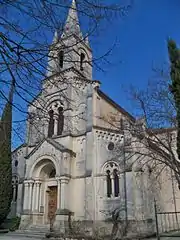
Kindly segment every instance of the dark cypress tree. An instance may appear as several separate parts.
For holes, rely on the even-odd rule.
[[[180,158],[180,51],[177,47],[175,42],[173,40],[169,40],[168,43],[168,48],[170,63],[170,71],[171,81],[170,90],[173,95],[175,103],[176,111],[177,129],[177,152],[179,160]]]
[[[14,84],[12,81],[12,85],[10,91],[8,100],[3,110],[3,111],[0,122],[0,226],[9,213],[12,199],[12,175],[11,154],[11,144],[12,124],[12,105],[14,88]]]

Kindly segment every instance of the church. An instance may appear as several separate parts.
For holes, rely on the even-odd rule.
[[[93,80],[93,52],[89,43],[88,36],[84,37],[81,31],[77,11],[76,2],[73,0],[67,18],[62,36],[55,32],[53,41],[50,47],[46,77],[42,82],[42,90],[29,106],[25,143],[12,152],[13,186],[13,197],[11,215],[16,215],[21,217],[20,229],[31,229],[39,226],[46,228],[53,222],[53,229],[65,229],[70,218],[72,223],[77,222],[89,225],[93,222],[105,229],[111,221],[113,210],[120,209],[120,219],[128,219],[132,228],[137,229],[137,224],[144,231],[152,232],[154,228],[153,193],[150,172],[148,166],[139,167],[135,151],[136,147],[131,141],[133,134],[130,128],[136,124],[137,120],[102,91],[100,81]]]

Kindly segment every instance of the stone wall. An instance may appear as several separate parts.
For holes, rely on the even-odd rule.
[[[47,237],[52,237],[60,239],[67,240],[72,239],[70,240],[97,239],[112,239],[116,238],[117,239],[121,239],[122,236],[125,236],[130,239],[136,239],[138,238],[151,236],[155,233],[154,228],[154,224],[151,219],[148,221],[129,221],[126,229],[128,234],[124,234],[125,226],[126,226],[123,221],[119,222],[117,228],[117,232],[116,230],[113,226],[113,222],[108,221],[110,222],[97,221],[94,225],[92,221],[81,221],[73,222],[71,232],[67,231],[63,234],[58,232],[52,232],[47,235]],[[129,237],[134,236],[131,238]]]

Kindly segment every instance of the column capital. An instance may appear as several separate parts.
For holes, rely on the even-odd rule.
[[[112,173],[110,176],[111,179],[114,179],[114,175]]]
[[[42,181],[42,179],[40,178],[35,178],[32,180],[37,181]]]
[[[24,180],[24,182],[22,182],[26,185],[30,182],[28,180]]]
[[[27,184],[33,184],[34,182],[35,181],[31,179],[29,180],[24,180],[24,184],[26,185]]]
[[[58,121],[58,114],[55,113],[53,116],[53,119],[56,121]]]
[[[40,180],[35,180],[35,182],[33,183],[37,184],[37,185],[42,183],[42,181]]]
[[[59,181],[62,179],[58,176],[54,178],[58,181]]]
[[[70,178],[66,176],[60,176],[59,179],[61,182],[62,183],[66,183],[67,184],[69,182]]]

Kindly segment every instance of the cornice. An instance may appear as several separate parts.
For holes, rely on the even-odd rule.
[[[123,134],[111,132],[107,130],[99,130],[97,129],[96,128],[95,133],[98,139],[102,139],[114,142],[118,142],[122,141],[122,140],[124,136]]]

